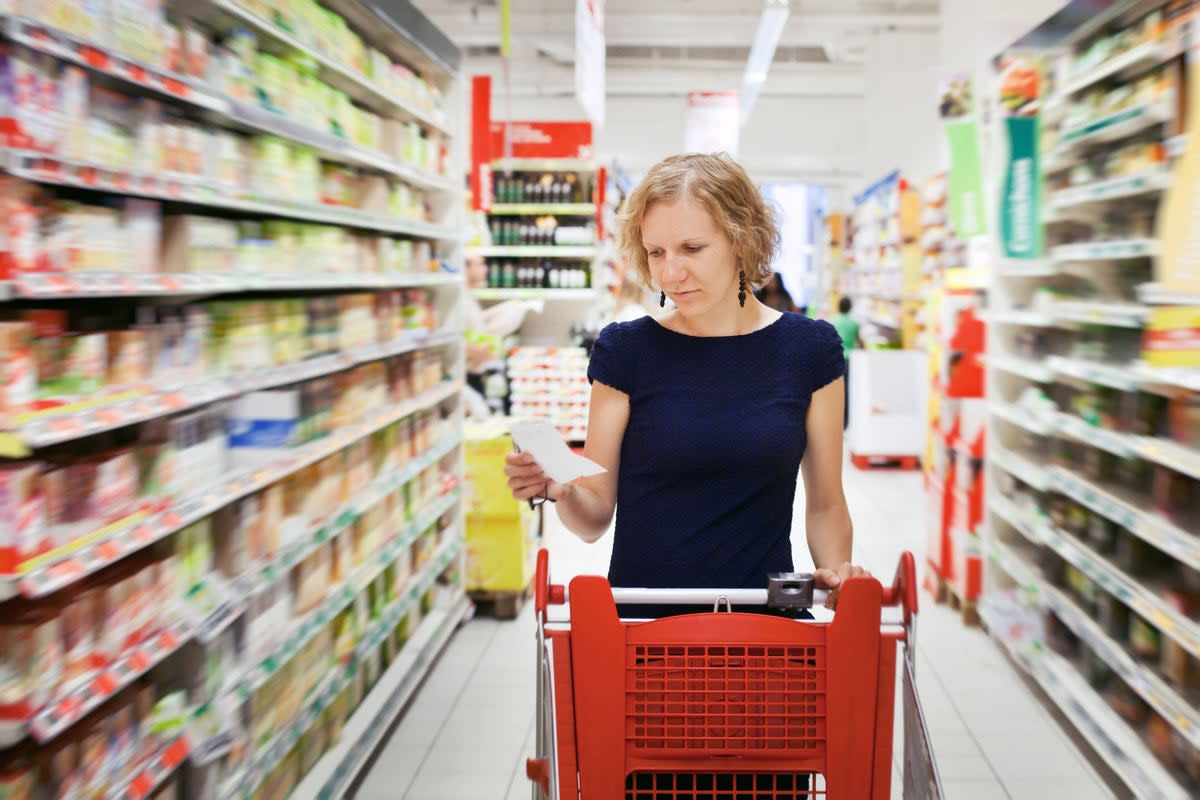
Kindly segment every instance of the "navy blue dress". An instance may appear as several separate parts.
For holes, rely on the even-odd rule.
[[[799,465],[807,444],[805,422],[813,393],[845,374],[842,340],[830,323],[786,312],[778,321],[750,334],[722,337],[694,337],[669,330],[650,317],[606,326],[594,344],[587,377],[629,395],[630,415],[621,448],[613,548],[609,579],[614,586],[764,588],[768,573],[793,570],[790,536]],[[624,616],[657,616],[661,614],[634,614],[623,608]]]

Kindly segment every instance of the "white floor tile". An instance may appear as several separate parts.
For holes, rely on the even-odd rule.
[[[532,608],[528,604],[518,620],[506,622],[478,618],[461,629],[364,781],[359,800],[501,800],[523,800],[531,795],[524,762],[532,754],[535,682]],[[917,684],[948,800],[1020,800],[1027,797],[1067,796],[1077,800],[1112,797],[987,635],[964,627],[958,614],[937,605],[922,591],[917,644]],[[888,584],[901,552],[911,549],[920,561],[925,542],[923,485],[919,474],[860,472],[848,467],[845,487],[856,529],[855,559]],[[551,551],[551,579],[564,584],[577,574],[606,574],[611,550],[611,533],[592,545],[584,543],[559,524],[551,507],[547,507],[546,542]],[[899,703],[896,712],[894,797],[900,797],[903,729]],[[811,567],[802,533],[794,537],[797,570]],[[796,517],[802,529],[803,501],[801,484]]]

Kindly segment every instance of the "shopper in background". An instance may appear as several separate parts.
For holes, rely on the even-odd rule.
[[[644,304],[646,296],[646,288],[637,276],[626,269],[622,273],[616,295],[611,317],[611,322],[626,322],[639,319],[651,314]]]
[[[478,253],[472,252],[466,257],[466,274],[467,280],[465,329],[467,342],[467,383],[480,394],[484,394],[484,374],[486,365],[500,357],[498,342],[519,329],[530,306],[520,301],[506,301],[484,310],[474,295],[473,290],[487,286],[488,269],[484,257]]]
[[[831,318],[830,322],[838,333],[841,339],[847,364],[845,379],[845,395],[844,428],[848,427],[849,409],[849,363],[852,351],[856,348],[862,347],[860,328],[859,323],[851,315],[853,304],[851,298],[844,295],[839,301],[839,313]]]
[[[798,310],[790,294],[784,286],[782,276],[778,273],[774,273],[766,285],[761,288],[755,290],[755,297],[766,306],[779,312],[794,312]]]
[[[827,322],[781,313],[763,304],[751,292],[768,281],[780,237],[774,215],[739,164],[724,155],[685,154],[668,158],[655,166],[628,199],[620,223],[620,245],[628,264],[677,308],[660,316],[607,325],[595,344],[589,366],[592,393],[585,455],[608,469],[605,474],[566,484],[552,482],[528,453],[509,454],[505,469],[514,498],[552,500],[564,524],[586,542],[598,540],[616,516],[609,580],[616,586],[673,587],[765,587],[768,573],[792,571],[792,516],[798,472],[802,472],[806,491],[806,536],[820,586],[832,589],[831,606],[844,579],[866,572],[851,564],[852,525],[842,487],[842,430],[835,422],[843,403],[844,353],[837,331]],[[661,609],[622,609],[627,616],[662,615]]]

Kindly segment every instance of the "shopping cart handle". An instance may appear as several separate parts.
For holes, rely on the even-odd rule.
[[[915,559],[911,552],[905,551],[901,555],[892,586],[884,588],[883,597],[883,605],[888,606],[901,606],[906,627],[911,623],[912,616],[917,613],[918,605],[918,597],[916,576]]]
[[[538,550],[534,580],[535,610],[539,614],[547,608],[549,604],[562,605],[566,603],[566,588],[561,585],[550,585],[549,580],[549,553],[544,547]]]

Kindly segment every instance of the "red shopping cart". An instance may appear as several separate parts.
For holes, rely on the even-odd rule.
[[[891,794],[897,642],[903,642],[904,799],[940,800],[942,795],[914,682],[916,583],[913,555],[904,553],[891,588],[872,578],[853,578],[844,584],[832,622],[814,622],[764,614],[728,612],[734,606],[808,607],[825,601],[808,576],[777,576],[762,590],[621,589],[599,576],[576,576],[567,588],[549,583],[548,552],[538,553],[535,583],[538,659],[537,754],[526,762],[535,800],[577,800],[889,800]],[[645,621],[620,620],[616,604],[705,604],[715,611]],[[569,621],[550,621],[547,608],[569,601]],[[882,608],[898,605],[902,618],[885,623]]]

